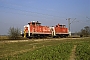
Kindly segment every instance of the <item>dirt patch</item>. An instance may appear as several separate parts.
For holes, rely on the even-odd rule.
[[[77,45],[74,45],[74,46],[71,52],[70,59],[68,60],[75,60],[76,57],[75,54],[76,49]]]

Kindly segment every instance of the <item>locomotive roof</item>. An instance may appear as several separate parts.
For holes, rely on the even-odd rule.
[[[30,23],[34,24],[36,23],[37,24],[42,24],[40,22],[36,21],[30,21],[32,22],[28,23],[29,25]]]

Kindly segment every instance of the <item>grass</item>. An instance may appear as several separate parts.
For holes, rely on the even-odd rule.
[[[71,50],[73,46],[72,44],[68,43],[63,43],[55,46],[51,46],[43,47],[33,51],[30,51],[21,55],[22,54],[17,55],[14,57],[7,57],[10,59],[16,59],[23,60],[21,59],[26,60],[57,60],[61,59],[64,60],[68,60],[68,59],[70,55]],[[68,49],[67,50],[67,48],[68,48]]]
[[[25,60],[25,58],[29,58],[30,56],[33,57],[37,56],[36,53],[40,55],[39,56],[43,57],[42,56],[43,53],[41,53],[44,51],[46,52],[50,51],[49,52],[56,47],[60,46],[58,47],[61,48],[62,51],[67,48],[63,48],[64,45],[68,47],[69,48],[73,46],[74,45],[78,45],[77,46],[82,44],[83,43],[90,43],[90,38],[83,38],[85,39],[81,38],[83,39],[72,39],[58,40],[60,39],[56,40],[48,40],[44,41],[46,40],[40,41],[34,41],[20,42],[12,42],[14,43],[8,42],[0,42],[0,59],[3,60],[1,59],[5,60],[8,59],[12,60],[13,59],[17,60],[17,58],[20,60],[20,58],[24,58],[22,59]],[[71,51],[70,49],[68,54],[65,54],[68,60],[69,56],[66,55],[70,54],[70,50]],[[58,54],[56,52],[55,55],[57,54],[58,57],[58,55],[62,55],[63,54]],[[35,53],[35,55],[34,56],[30,54]],[[36,57],[36,60],[41,60],[39,58],[37,59]],[[49,55],[49,53],[48,53],[44,56]],[[60,50],[57,48],[56,48],[57,50],[54,51]],[[50,52],[53,53],[50,55],[54,54],[54,52]],[[62,46],[59,44],[64,44]],[[41,51],[41,52],[37,52],[38,51],[36,50]],[[48,60],[51,58],[47,59]],[[72,45],[70,45],[71,43]],[[90,45],[89,46],[90,48]],[[50,48],[52,49],[49,49]],[[77,59],[77,56],[76,57]]]

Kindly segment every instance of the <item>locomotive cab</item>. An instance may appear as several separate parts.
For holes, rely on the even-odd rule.
[[[41,23],[37,21],[38,22],[34,21],[30,21],[32,22],[28,23],[28,25],[25,25],[24,28],[24,37],[28,37],[28,38],[32,37],[33,33],[36,32],[36,28],[34,27],[39,26],[41,26]]]
[[[25,30],[24,35],[25,37],[35,38],[46,37],[51,35],[50,27],[46,26],[42,26],[40,22],[36,21],[31,21],[31,22],[27,24],[29,25],[24,26],[24,32]],[[25,35],[25,34],[26,34],[27,35]]]
[[[55,26],[55,28],[56,36],[61,37],[67,37],[69,35],[68,30],[66,27],[67,26],[63,24],[59,24]]]

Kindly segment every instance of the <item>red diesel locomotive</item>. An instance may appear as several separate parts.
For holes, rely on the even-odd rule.
[[[36,21],[31,21],[33,22],[28,23],[28,25],[25,25],[24,28],[24,33],[22,34],[24,37],[33,38],[41,38],[54,37],[67,37],[69,35],[68,28],[67,29],[65,25],[61,25],[59,24],[55,26],[50,27],[48,26],[42,26],[40,22]]]

